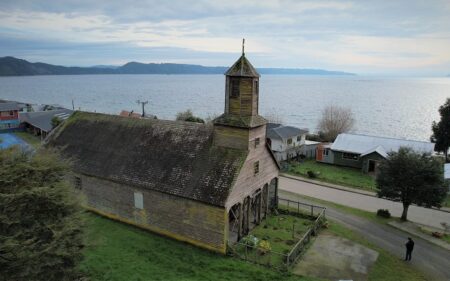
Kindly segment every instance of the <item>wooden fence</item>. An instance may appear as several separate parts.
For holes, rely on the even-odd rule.
[[[278,197],[278,210],[292,215],[301,216],[307,216],[310,218],[314,218],[314,222],[302,237],[301,239],[297,241],[289,253],[285,254],[272,251],[268,251],[262,255],[260,254],[259,247],[238,242],[229,247],[229,254],[244,260],[250,262],[278,269],[283,270],[287,270],[294,264],[295,264],[306,248],[311,239],[311,236],[315,236],[325,221],[325,212],[326,208],[319,206],[309,204]]]
[[[323,208],[320,212],[313,224],[312,226],[295,245],[291,251],[290,251],[286,260],[287,265],[285,266],[289,267],[291,265],[296,263],[296,262],[304,251],[306,247],[306,245],[310,242],[311,238],[311,236],[313,236],[317,235],[318,231],[322,226],[324,221],[325,221],[325,208]]]

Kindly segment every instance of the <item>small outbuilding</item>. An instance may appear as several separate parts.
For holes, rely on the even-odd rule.
[[[380,161],[387,158],[389,152],[397,152],[400,147],[408,147],[419,153],[427,153],[432,154],[434,151],[434,143],[401,139],[374,136],[345,133],[339,135],[331,145],[324,145],[319,147],[316,156],[316,161],[338,165],[352,167],[362,169],[363,172],[376,172]]]
[[[74,184],[86,197],[87,207],[93,211],[108,217],[141,227],[169,237],[222,253],[226,253],[227,245],[235,242],[248,233],[251,228],[260,223],[276,204],[279,167],[266,142],[266,120],[258,114],[259,88],[259,74],[243,54],[226,73],[225,90],[225,113],[214,120],[213,125],[188,122],[151,119],[141,119],[94,113],[76,112],[66,122],[51,133],[47,140],[47,145],[59,148],[64,156],[73,159],[75,176]]]
[[[50,110],[46,111],[34,112],[20,113],[19,117],[21,125],[24,129],[32,133],[37,136],[40,136],[42,140],[48,135],[53,128],[52,119],[57,118],[62,122],[69,118],[74,111],[67,109],[59,109],[57,110]]]

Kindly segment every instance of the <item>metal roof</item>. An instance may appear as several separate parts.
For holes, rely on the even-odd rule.
[[[339,134],[335,141],[330,148],[333,150],[365,155],[376,152],[385,157],[386,157],[388,153],[392,151],[397,152],[400,147],[409,147],[415,151],[421,153],[434,153],[434,143],[428,142],[408,140],[374,136],[344,133],[343,134]]]
[[[268,129],[266,134],[267,138],[274,139],[280,139],[280,140],[289,138],[301,135],[308,133],[308,130],[295,127],[291,126],[285,126],[282,125]]]
[[[3,102],[5,103],[0,103],[0,111],[4,111],[19,110],[20,108],[17,102]]]
[[[450,179],[450,163],[446,163],[448,164],[444,164],[444,178],[446,179]]]
[[[20,113],[19,118],[21,122],[25,122],[29,124],[46,132],[52,131],[52,126],[51,121],[53,117],[57,117],[63,121],[72,115],[73,111],[68,109],[61,109],[59,110],[44,111],[38,112]]]

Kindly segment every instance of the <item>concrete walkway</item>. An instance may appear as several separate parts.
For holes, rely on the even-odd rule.
[[[403,259],[405,254],[405,248],[404,244],[407,240],[408,234],[404,232],[387,225],[381,224],[353,215],[327,205],[326,217],[339,223],[359,234],[373,244],[389,252],[400,259]],[[419,270],[424,273],[428,280],[439,281],[446,281],[450,280],[450,251],[442,248],[420,238],[414,238],[415,246],[411,262],[407,262]],[[280,186],[280,196],[288,199],[300,201],[311,204],[318,204],[299,197],[299,194],[283,191],[286,183],[282,182]]]
[[[400,217],[403,209],[402,203],[356,193],[337,189],[285,177],[280,177],[280,190],[284,190],[336,203],[342,205],[373,212],[375,212],[379,209],[388,209],[393,216]],[[442,229],[441,222],[446,222],[450,225],[450,213],[422,207],[414,206],[410,206],[408,213],[408,220],[424,225]]]

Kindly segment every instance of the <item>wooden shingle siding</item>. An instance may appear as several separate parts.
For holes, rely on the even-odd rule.
[[[201,247],[223,253],[225,252],[225,209],[195,201],[159,192],[120,184],[105,180],[80,175],[83,180],[83,190],[86,197],[86,204],[91,209],[109,217],[139,226],[175,239],[191,243]],[[138,192],[143,194],[143,209],[135,208],[134,201],[134,192]]]
[[[265,145],[261,145],[253,149],[251,149],[246,159],[234,186],[228,198],[226,206],[228,210],[235,204],[239,202],[244,198],[251,195],[258,189],[262,188],[266,183],[270,183],[271,180],[278,177],[279,171],[274,159]],[[254,173],[254,163],[259,161],[259,172],[256,176]]]
[[[250,78],[244,78],[246,79],[241,79],[240,88],[241,95],[240,114],[242,116],[251,116],[252,114],[253,102],[253,97],[254,97],[252,88],[253,80]]]
[[[247,150],[248,148],[249,132],[247,129],[243,129],[234,127],[220,126],[214,126],[214,145],[221,147],[226,147],[238,149]]]

